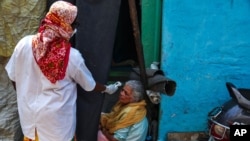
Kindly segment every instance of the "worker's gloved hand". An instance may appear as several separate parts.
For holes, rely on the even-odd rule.
[[[122,83],[118,81],[116,83],[112,84],[106,85],[106,88],[103,92],[108,94],[112,94],[116,92],[118,89],[120,85],[121,87]]]

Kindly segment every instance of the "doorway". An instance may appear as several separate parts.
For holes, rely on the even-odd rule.
[[[113,50],[112,61],[112,62],[109,74],[108,81],[111,82],[119,81],[124,82],[128,80],[129,75],[131,72],[133,67],[137,67],[139,65],[138,60],[136,48],[134,39],[132,23],[130,17],[129,9],[129,5],[127,0],[121,0],[121,2],[118,20]],[[108,112],[110,111],[112,106],[118,101],[119,91],[119,89],[116,94],[110,95],[106,95],[105,98],[103,107],[102,111],[104,112]],[[138,20],[139,25],[140,27],[141,19],[141,9],[140,0],[136,0],[136,5]]]

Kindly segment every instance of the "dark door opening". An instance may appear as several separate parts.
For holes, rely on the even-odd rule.
[[[134,67],[138,66],[138,59],[135,44],[133,33],[133,29],[132,24],[130,17],[128,1],[124,0],[121,0],[120,11],[116,30],[116,34],[115,39],[113,52],[111,69],[109,77],[109,81],[117,80],[124,81],[128,78],[126,78],[128,72],[130,71],[132,67]],[[140,27],[141,19],[141,9],[140,0],[136,0],[136,5],[138,20],[139,25]]]
[[[124,82],[128,80],[133,67],[139,67],[138,55],[135,44],[135,39],[133,31],[133,27],[129,11],[129,4],[127,0],[121,0],[121,3],[119,16],[117,26],[113,52],[112,63],[109,75],[109,81],[120,81]],[[150,110],[147,112],[151,113],[148,116],[149,126],[147,140],[150,141],[155,141],[157,140],[158,128],[158,117],[159,105],[152,105],[152,103],[148,103],[150,106]],[[106,95],[105,98],[102,112],[110,112],[111,109],[114,104],[118,101],[119,93],[120,89],[115,93],[117,94],[110,95]],[[141,7],[140,0],[135,0],[138,18],[137,16],[140,32],[141,30]]]
[[[129,1],[121,0],[120,12],[119,15],[116,33],[115,44],[114,42],[113,59],[113,66],[126,65],[126,61],[128,65],[137,65],[137,56],[134,39],[133,32],[132,23],[130,17],[128,2]],[[138,0],[136,0],[136,5],[138,18],[138,22],[140,25],[141,17],[141,9],[140,4]]]
[[[137,55],[134,38],[133,31],[132,23],[130,17],[129,9],[129,5],[127,0],[121,0],[121,2],[119,16],[117,25],[113,51],[112,62],[112,64],[110,70],[108,81],[112,82],[113,81],[119,81],[124,82],[128,80],[128,77],[133,67],[137,67],[138,65],[138,60]],[[111,107],[117,102],[119,94],[119,92],[116,92],[118,93],[111,96],[107,95],[106,94],[103,108],[103,112],[107,112],[110,111]],[[138,22],[140,25],[141,19],[141,11],[140,0],[136,0],[136,6],[138,18]]]

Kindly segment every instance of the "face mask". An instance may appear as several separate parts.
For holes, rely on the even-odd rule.
[[[75,33],[76,35],[77,29],[75,28],[71,36],[72,38],[74,35]]]

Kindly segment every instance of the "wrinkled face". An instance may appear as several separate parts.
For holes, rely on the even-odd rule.
[[[130,86],[126,85],[121,89],[120,94],[119,101],[124,104],[127,104],[133,102],[134,100],[132,92],[132,88]]]

